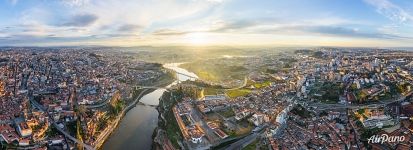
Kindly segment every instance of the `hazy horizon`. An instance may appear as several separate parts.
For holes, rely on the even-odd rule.
[[[385,0],[354,0],[344,1],[336,0],[326,1],[322,0],[306,1],[299,0],[281,1],[262,1],[258,2],[250,0],[170,0],[162,1],[158,0],[128,1],[106,0],[51,0],[37,1],[5,0],[0,3],[0,34],[0,46],[120,46],[124,47],[135,46],[230,46],[239,47],[316,47],[320,46],[337,47],[413,47],[413,16],[413,2],[399,0],[395,1]]]

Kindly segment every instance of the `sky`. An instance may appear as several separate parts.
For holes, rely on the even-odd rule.
[[[209,46],[219,45],[224,46],[338,46],[361,47],[413,47],[413,1],[409,0],[0,0],[0,46],[74,46],[91,45],[114,46],[167,46],[176,45]]]

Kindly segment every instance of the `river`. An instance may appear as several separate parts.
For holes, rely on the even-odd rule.
[[[157,109],[151,106],[137,105],[135,107],[128,111],[122,119],[117,128],[107,140],[102,147],[102,149],[107,150],[113,150],[136,149],[142,149],[147,150],[151,149],[152,143],[152,136],[153,132],[157,125],[158,121],[158,114]],[[180,81],[192,80],[188,77],[181,74],[197,77],[197,75],[182,68],[178,67],[181,63],[171,63],[163,65],[166,68],[171,69],[179,73],[176,78]],[[147,94],[140,99],[140,102],[151,105],[159,105],[159,99],[165,91],[165,89],[159,89]],[[168,87],[176,84],[176,80],[175,82],[167,86]]]

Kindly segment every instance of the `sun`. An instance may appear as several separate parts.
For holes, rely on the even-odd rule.
[[[197,32],[195,33],[190,33],[185,36],[185,40],[186,40],[188,44],[195,45],[206,45],[210,43],[210,39],[208,37],[205,33]]]

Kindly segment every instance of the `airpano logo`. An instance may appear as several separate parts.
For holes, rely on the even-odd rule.
[[[383,134],[381,135],[374,135],[372,136],[368,139],[368,143],[378,143],[382,144],[386,142],[391,143],[399,142],[403,142],[405,140],[405,136],[388,136],[387,134]]]

